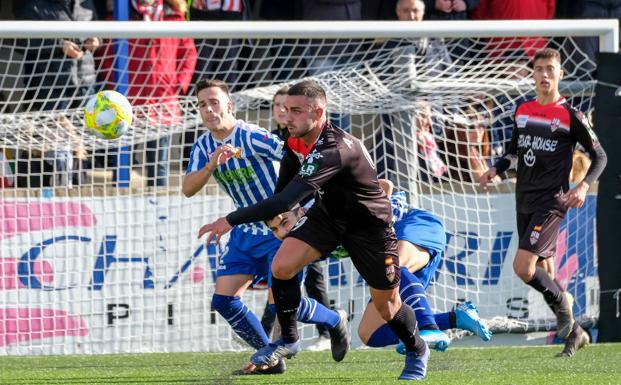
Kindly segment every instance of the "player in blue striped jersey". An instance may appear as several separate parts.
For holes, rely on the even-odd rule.
[[[260,127],[235,118],[227,84],[218,80],[199,81],[196,88],[200,116],[209,131],[199,137],[193,146],[182,188],[186,198],[195,195],[213,176],[219,185],[233,200],[237,208],[250,206],[273,195],[277,178],[274,163],[283,157],[283,143],[279,138]],[[218,265],[215,292],[212,299],[213,308],[224,317],[236,333],[253,348],[259,349],[268,344],[269,340],[258,319],[241,301],[240,297],[252,282],[254,277],[268,277],[268,285],[271,284],[270,264],[281,243],[263,222],[238,225],[232,230],[229,240]],[[303,298],[300,304],[300,322],[325,324],[331,331],[346,322],[339,313],[328,309],[311,299]],[[281,365],[271,369],[281,373],[284,369],[284,360]]]

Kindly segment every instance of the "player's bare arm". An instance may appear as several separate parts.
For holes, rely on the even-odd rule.
[[[497,174],[496,169],[495,167],[491,167],[479,178],[479,182],[480,186],[484,191],[488,191],[488,183],[496,178]]]
[[[210,179],[218,165],[222,164],[231,158],[237,156],[238,152],[238,149],[228,143],[217,148],[210,160],[202,169],[189,173],[184,177],[182,189],[183,193],[186,197],[190,197],[196,194]]]

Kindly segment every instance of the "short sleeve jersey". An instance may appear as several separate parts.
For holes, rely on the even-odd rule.
[[[241,148],[241,156],[232,158],[217,167],[213,175],[219,185],[233,200],[237,208],[250,206],[273,195],[277,178],[274,163],[281,160],[284,152],[284,144],[277,136],[258,126],[238,120],[231,134],[223,140],[216,140],[211,133],[207,132],[199,137],[192,149],[186,174],[202,169],[207,164],[218,147],[227,144]],[[250,231],[254,234],[268,234],[270,231],[264,223],[247,224],[239,225],[245,232]]]
[[[517,157],[516,208],[519,213],[530,213],[542,210],[552,210],[562,214],[567,210],[560,204],[562,196],[569,188],[569,176],[572,166],[572,156],[577,141],[587,150],[597,147],[599,143],[583,114],[569,105],[564,97],[553,103],[542,105],[535,100],[525,102],[517,106],[514,118],[514,127],[510,144],[506,155]]]
[[[316,206],[323,210],[333,219],[340,222],[348,229],[355,229],[375,225],[385,226],[390,224],[392,220],[392,212],[389,199],[379,185],[374,163],[363,144],[356,138],[342,130],[327,123],[314,145],[306,146],[299,138],[289,138],[287,142],[288,151],[292,151],[297,157],[300,162],[298,171],[294,178],[301,182],[311,185],[316,191]]]

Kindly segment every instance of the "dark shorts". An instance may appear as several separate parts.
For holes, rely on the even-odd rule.
[[[323,255],[328,255],[341,244],[348,252],[355,267],[371,288],[382,290],[391,289],[399,286],[400,278],[399,262],[397,248],[397,240],[392,226],[380,224],[362,229],[346,230],[344,225],[333,220],[322,210],[314,206],[296,224],[288,236],[298,239],[317,249]]]
[[[521,213],[517,213],[517,222],[519,241],[519,248],[530,252],[542,258],[547,258],[555,256],[556,252],[556,244],[563,217],[555,213],[548,211],[538,211],[538,212],[526,214]]]

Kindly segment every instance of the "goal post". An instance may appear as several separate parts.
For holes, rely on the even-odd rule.
[[[411,204],[431,211],[445,222],[448,245],[435,280],[428,290],[431,305],[437,313],[450,310],[462,300],[472,300],[496,332],[552,331],[555,320],[540,296],[514,276],[511,264],[517,245],[512,174],[508,173],[488,194],[478,190],[475,176],[501,154],[509,139],[514,104],[533,95],[534,87],[529,75],[529,58],[538,47],[553,46],[561,51],[566,69],[560,92],[582,111],[590,114],[596,82],[592,72],[596,64],[583,54],[581,38],[597,38],[602,52],[618,51],[618,26],[615,20],[546,21],[372,22],[4,22],[0,24],[0,164],[2,183],[0,202],[0,355],[192,351],[221,351],[245,348],[233,335],[227,323],[211,307],[216,267],[224,245],[205,244],[195,236],[201,225],[233,210],[232,200],[212,182],[195,197],[184,198],[180,187],[192,141],[204,131],[196,104],[192,82],[205,77],[219,77],[230,84],[237,117],[269,129],[274,126],[270,103],[276,90],[309,77],[319,82],[328,92],[330,118],[362,140],[376,162],[379,176],[391,179],[399,189],[407,192]],[[119,141],[98,140],[85,131],[81,109],[87,96],[74,90],[70,79],[54,68],[68,60],[58,55],[59,43],[67,38],[78,42],[96,36],[103,42],[93,55],[96,75],[92,90],[125,86],[134,110],[134,125]],[[575,311],[579,321],[591,326],[599,317],[594,188],[582,209],[570,211],[561,229],[555,261],[559,280],[576,297]],[[361,346],[356,329],[369,298],[368,289],[348,259],[329,259],[324,266],[330,301],[350,313],[354,347]],[[177,46],[176,73],[193,79],[185,90],[175,83],[175,95],[157,94],[170,80],[156,70],[169,59],[156,54],[163,43]],[[117,168],[109,161],[121,147],[133,155],[131,184],[128,188],[117,187],[112,177]],[[115,46],[122,39],[127,45],[126,85],[111,81],[117,58]],[[242,299],[260,318],[267,298],[265,290],[249,290]],[[315,331],[311,325],[300,325],[304,345],[312,343]],[[183,66],[196,60],[193,71]]]

